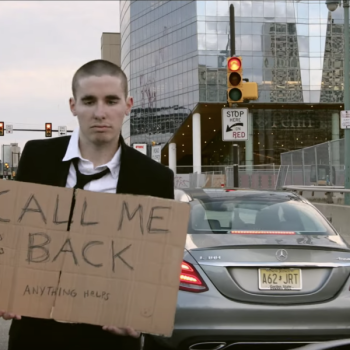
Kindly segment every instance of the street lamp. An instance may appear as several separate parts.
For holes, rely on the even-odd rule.
[[[326,0],[326,4],[329,11],[333,12],[337,9],[340,4],[340,1],[332,0]]]
[[[338,1],[334,0],[326,0],[326,4],[328,9],[332,12],[335,11],[343,2],[344,14],[344,93],[344,110],[350,110],[350,96],[349,73],[349,63],[350,57],[349,46],[349,0]],[[345,181],[344,185],[345,189],[350,189],[350,129],[344,129],[344,137],[345,171]],[[350,205],[350,193],[344,193],[344,205]]]

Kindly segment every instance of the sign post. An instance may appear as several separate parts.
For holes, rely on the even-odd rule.
[[[231,142],[234,141],[248,141],[248,108],[222,108],[222,140]]]
[[[233,184],[234,188],[238,188],[239,186],[239,146],[238,144],[234,144],[233,147]]]

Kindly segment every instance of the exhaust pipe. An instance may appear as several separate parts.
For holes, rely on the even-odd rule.
[[[220,350],[224,348],[227,344],[228,343],[222,342],[204,342],[200,343],[194,344],[189,347],[189,350]]]

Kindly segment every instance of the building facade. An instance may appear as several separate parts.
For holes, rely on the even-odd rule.
[[[253,123],[253,146],[254,164],[279,163],[280,153],[313,145],[322,142],[343,137],[339,125],[339,113],[343,106],[343,59],[344,51],[343,28],[343,9],[339,7],[335,12],[329,12],[324,0],[299,1],[295,0],[239,0],[231,1],[121,1],[121,63],[129,78],[129,92],[134,98],[134,110],[124,121],[123,134],[130,144],[155,142],[166,144],[199,103],[226,103],[226,58],[230,56],[229,5],[233,4],[235,8],[236,54],[243,58],[243,77],[258,83],[259,93],[258,108],[251,108]],[[221,136],[221,129],[217,131],[202,150],[208,165],[230,164],[230,154],[225,153]],[[244,146],[242,142],[242,161],[244,165]],[[178,157],[178,165],[182,162],[181,153]],[[220,114],[212,117],[220,118]]]
[[[102,32],[101,43],[101,58],[105,60],[109,61],[119,66],[121,66],[121,37],[120,33],[108,33],[104,32],[103,34]]]

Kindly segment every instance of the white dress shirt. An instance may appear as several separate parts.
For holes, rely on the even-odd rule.
[[[115,193],[118,181],[120,168],[121,156],[121,146],[110,161],[103,165],[98,166],[95,168],[92,162],[86,159],[82,158],[79,146],[79,128],[74,130],[71,136],[66,153],[62,161],[70,161],[75,158],[79,158],[78,167],[81,173],[84,174],[89,175],[97,173],[109,168],[110,172],[101,178],[90,182],[85,185],[84,190],[95,191],[93,192]],[[67,179],[66,186],[68,188],[73,188],[76,184],[76,172],[73,163],[71,163]]]

